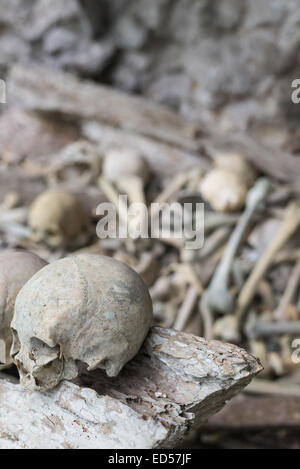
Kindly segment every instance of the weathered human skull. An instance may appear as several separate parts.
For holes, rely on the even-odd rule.
[[[222,168],[230,171],[237,174],[242,181],[243,179],[249,189],[252,186],[257,178],[257,174],[255,169],[246,158],[241,153],[235,152],[222,152],[215,155],[214,163],[217,168]]]
[[[39,270],[48,263],[38,256],[30,252],[16,251],[11,251],[0,254],[0,370],[10,366],[12,362],[9,353],[12,342],[12,332],[10,326],[13,316],[15,300],[17,295],[26,282]]]
[[[71,181],[77,185],[86,185],[90,184],[96,180],[100,173],[101,169],[102,156],[97,145],[94,145],[86,140],[80,140],[70,143],[58,153],[52,159],[47,171],[48,181],[50,183],[58,184],[60,182],[66,182]]]
[[[200,191],[204,200],[208,202],[214,210],[222,212],[227,212],[240,210],[244,205],[246,200],[248,189],[245,180],[237,173],[225,168],[214,168],[206,174],[200,183]]]
[[[32,231],[32,239],[37,242],[44,242],[50,246],[55,248],[70,245],[80,245],[79,238],[83,232],[86,225],[86,221],[82,207],[79,201],[71,193],[60,190],[49,190],[38,196],[33,202],[30,208],[28,218],[28,223]]]
[[[114,259],[99,255],[81,254],[56,261],[44,268],[30,279],[20,292],[17,298],[12,326],[14,334],[14,341],[11,353],[19,371],[21,384],[24,388],[41,391],[53,388],[63,379],[73,379],[78,375],[77,361],[87,363],[89,371],[96,368],[105,369],[108,376],[117,376],[125,364],[136,355],[146,336],[152,321],[152,304],[147,288],[138,274],[126,265]]]

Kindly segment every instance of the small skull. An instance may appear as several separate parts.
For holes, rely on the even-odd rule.
[[[236,173],[228,169],[220,168],[214,168],[206,174],[200,184],[200,191],[203,199],[209,203],[213,209],[219,212],[227,212],[240,210],[244,205],[246,200],[248,188],[244,180]]]
[[[58,153],[51,163],[48,170],[48,182],[54,184],[71,181],[77,185],[87,185],[95,182],[101,171],[101,162],[102,158],[100,153],[98,147],[85,140],[78,140],[64,147],[60,153]]]
[[[9,354],[12,341],[12,332],[10,326],[13,316],[14,306],[16,297],[20,290],[29,279],[39,270],[48,263],[31,252],[15,251],[11,251],[0,254],[0,370],[8,367],[12,363]]]
[[[83,235],[86,222],[82,207],[78,200],[70,193],[59,190],[50,190],[43,193],[34,200],[29,210],[28,223],[32,231],[32,239],[36,242],[44,242],[52,248],[56,248],[70,246],[78,246]]]
[[[239,153],[235,152],[223,152],[216,155],[214,162],[215,166],[219,168],[225,169],[238,175],[240,179],[244,181],[249,189],[252,186],[257,178],[257,174],[255,169],[243,155]]]
[[[19,370],[21,385],[27,389],[42,391],[53,388],[63,379],[73,379],[78,375],[77,362],[82,362],[88,365],[89,371],[98,368],[105,369],[108,376],[116,376],[127,362],[135,356],[143,343],[152,321],[152,304],[147,288],[138,274],[125,264],[108,257],[89,254],[81,254],[56,261],[47,266],[31,278],[20,292],[16,301],[14,318],[12,324],[14,339],[12,350],[12,357]]]

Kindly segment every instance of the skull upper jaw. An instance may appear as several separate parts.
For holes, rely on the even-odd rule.
[[[37,338],[31,338],[29,342],[20,343],[17,332],[13,329],[13,344],[11,350],[11,355],[14,363],[17,366],[20,378],[20,383],[23,388],[32,391],[46,391],[55,387],[64,379],[74,379],[78,373],[77,364],[72,360],[65,360],[61,353],[60,346],[51,347]]]

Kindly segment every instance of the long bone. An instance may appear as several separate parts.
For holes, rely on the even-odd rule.
[[[292,303],[293,299],[296,295],[297,290],[299,285],[300,277],[300,260],[298,260],[292,271],[284,292],[282,296],[279,304],[274,313],[274,317],[278,320],[283,320],[288,319],[288,313],[287,315],[288,306]]]
[[[133,149],[112,149],[106,153],[103,163],[102,178],[108,183],[115,185],[120,194],[124,193],[127,194],[130,204],[135,204],[140,206],[137,209],[137,213],[129,215],[128,212],[126,215],[128,227],[139,228],[137,227],[143,228],[146,232],[147,228],[145,213],[143,209],[146,205],[146,198],[144,190],[144,187],[149,178],[150,172],[150,168],[145,158]]]
[[[238,323],[240,329],[243,325],[245,313],[250,303],[256,292],[258,284],[273,261],[275,256],[299,227],[300,223],[300,207],[295,202],[291,202],[288,206],[283,220],[279,230],[253,269],[242,289],[237,300],[236,316]]]
[[[144,190],[144,186],[149,178],[150,169],[147,162],[144,157],[135,151],[130,149],[115,149],[108,151],[104,158],[103,165],[103,177],[112,183],[116,185],[119,191],[124,191],[128,196],[130,203],[141,203],[146,205],[146,200]]]
[[[263,337],[272,337],[280,335],[299,336],[300,334],[300,321],[284,321],[269,322],[261,321],[250,321],[246,327],[245,332],[248,337],[252,339],[257,339]]]
[[[203,295],[200,302],[200,310],[203,317],[204,327],[207,337],[212,337],[212,315],[214,311],[222,313],[228,313],[234,309],[234,298],[228,287],[230,274],[232,269],[232,265],[241,241],[253,218],[257,210],[270,191],[271,186],[269,180],[265,178],[260,178],[255,185],[248,193],[245,210],[241,216],[239,221],[231,236],[221,260],[215,272],[209,287]]]

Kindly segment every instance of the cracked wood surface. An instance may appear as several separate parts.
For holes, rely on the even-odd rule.
[[[172,330],[153,327],[137,357],[127,364],[119,376],[113,379],[109,378],[99,369],[89,373],[83,368],[79,378],[72,382],[64,382],[54,390],[43,393],[23,391],[12,376],[0,374],[0,448],[108,448],[112,449],[131,448],[175,448],[190,428],[196,428],[224,406],[225,402],[243,389],[260,370],[261,366],[254,357],[236,346],[215,341],[207,341],[201,338]]]

